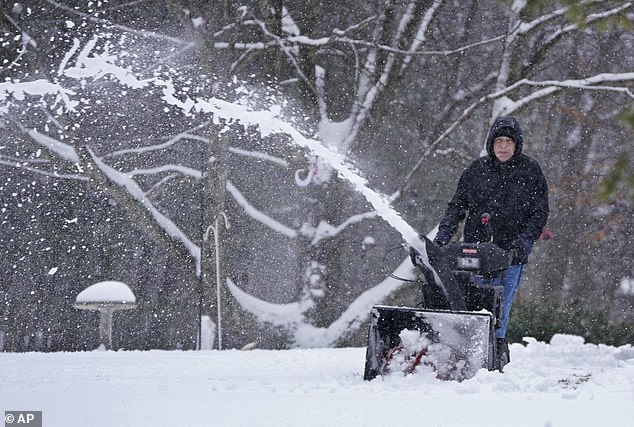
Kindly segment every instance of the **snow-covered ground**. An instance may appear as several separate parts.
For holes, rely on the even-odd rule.
[[[616,347],[588,345],[579,337],[556,335],[549,344],[532,340],[511,346],[512,360],[503,374],[482,370],[474,377],[461,383],[437,380],[430,372],[406,376],[395,374],[368,382],[362,379],[365,354],[364,348],[228,351],[99,351],[79,353],[0,353],[0,410],[42,410],[44,426],[390,426],[398,425],[458,427],[495,425],[568,427],[595,426],[618,427],[634,423],[634,349],[631,345]]]

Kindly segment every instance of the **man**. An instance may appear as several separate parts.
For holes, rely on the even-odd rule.
[[[440,246],[446,245],[455,233],[459,223],[466,218],[463,241],[468,242],[478,242],[491,241],[503,249],[513,252],[513,260],[505,275],[501,325],[496,333],[501,351],[507,353],[506,332],[513,300],[522,275],[523,265],[527,262],[534,243],[539,237],[546,224],[549,211],[547,182],[537,161],[522,153],[523,139],[521,126],[515,117],[505,116],[495,120],[489,132],[486,143],[487,155],[477,159],[463,171],[454,194],[440,223],[434,242]],[[490,214],[488,228],[482,221],[483,214]]]

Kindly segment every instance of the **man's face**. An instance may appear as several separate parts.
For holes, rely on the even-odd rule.
[[[496,137],[493,142],[493,150],[496,157],[500,162],[506,162],[512,157],[515,152],[515,142],[511,138],[505,137]]]

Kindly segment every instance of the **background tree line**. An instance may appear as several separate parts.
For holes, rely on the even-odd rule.
[[[554,327],[551,312],[585,313],[568,328],[600,341],[586,326],[603,322],[618,330],[613,341],[626,340],[633,321],[632,200],[626,177],[631,175],[632,129],[620,118],[632,107],[634,72],[632,57],[634,6],[627,1],[543,2],[413,0],[364,2],[304,1],[116,1],[102,2],[41,0],[0,4],[1,99],[0,205],[0,347],[6,351],[91,349],[97,345],[96,315],[72,309],[75,295],[99,280],[120,280],[132,286],[141,308],[117,317],[115,342],[126,348],[196,348],[200,312],[217,319],[216,276],[221,273],[223,344],[236,348],[254,340],[267,349],[298,345],[363,345],[363,318],[342,316],[364,293],[385,281],[381,268],[386,251],[399,243],[398,233],[376,215],[371,206],[318,157],[290,142],[287,134],[266,134],[251,126],[187,107],[204,98],[222,99],[257,110],[281,109],[278,115],[305,134],[344,154],[418,231],[428,233],[440,217],[461,170],[481,152],[490,122],[500,114],[516,114],[525,128],[526,151],[541,162],[550,184],[552,240],[537,244],[520,292],[517,325],[534,322],[514,333],[548,334]],[[400,285],[385,301],[416,304],[417,289]],[[221,239],[222,272],[215,272],[214,233]],[[55,91],[37,92],[28,82],[48,82]],[[388,268],[402,267],[404,256],[395,255],[387,260]],[[292,310],[295,315],[284,318],[272,314]],[[225,213],[229,230],[217,221]],[[260,312],[244,303],[255,300]]]

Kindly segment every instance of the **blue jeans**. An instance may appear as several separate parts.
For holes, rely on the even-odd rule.
[[[520,282],[523,270],[523,265],[513,265],[508,268],[504,276],[504,288],[501,311],[501,325],[496,331],[496,338],[505,338],[509,320],[511,308],[515,297],[516,292]],[[500,285],[501,278],[494,278],[487,280],[482,280],[481,278],[477,278],[475,283],[479,285],[487,285],[495,286]]]

